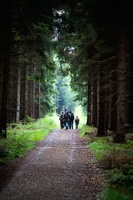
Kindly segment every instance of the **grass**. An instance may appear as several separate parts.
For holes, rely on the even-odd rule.
[[[92,127],[86,126],[84,125],[80,130],[80,134],[83,138],[86,134],[88,138],[88,146],[93,152],[95,156],[97,164],[101,168],[106,172],[107,176],[107,180],[105,183],[105,188],[99,199],[100,200],[119,200],[117,199],[126,200],[133,200],[133,140],[130,138],[133,138],[133,134],[130,134],[132,133],[126,135],[126,139],[127,143],[125,144],[119,144],[113,143],[113,141],[112,136],[101,137],[97,137],[96,134],[96,129]]]
[[[80,136],[83,137],[86,135],[91,135],[91,133],[95,133],[97,129],[98,128],[92,127],[90,127],[86,125],[82,125],[80,129]]]
[[[114,189],[109,188],[105,189],[101,196],[99,200],[133,200],[133,198],[132,194],[127,191],[128,192],[124,191],[126,192],[121,192],[121,191]]]
[[[35,122],[29,122],[29,123],[25,125],[21,124],[16,124],[14,129],[10,126],[7,131],[7,138],[5,139],[1,139],[0,142],[0,164],[4,164],[8,162],[8,161],[17,157],[23,157],[27,152],[35,147],[35,145],[38,141],[42,141],[51,131],[58,128],[59,126],[57,123],[57,117],[55,116],[47,116],[47,117],[40,119]]]

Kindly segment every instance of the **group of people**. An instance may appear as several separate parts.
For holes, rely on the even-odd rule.
[[[79,121],[80,121],[77,115],[75,119],[74,116],[74,115],[72,111],[68,111],[66,108],[65,111],[61,113],[60,118],[59,116],[60,123],[60,127],[61,129],[65,128],[66,130],[69,129],[73,129],[73,124],[75,121],[75,128],[78,129]]]

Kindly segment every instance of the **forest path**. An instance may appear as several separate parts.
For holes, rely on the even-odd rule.
[[[12,168],[10,166],[6,169],[8,174],[6,178],[8,180],[2,189],[0,193],[0,200],[96,200],[98,195],[102,190],[102,185],[104,181],[104,176],[100,170],[97,167],[94,161],[94,157],[90,149],[87,147],[85,138],[80,138],[78,129],[65,130],[64,129],[60,130],[56,130],[47,136],[43,142],[40,142],[34,150],[28,153],[26,157],[17,161],[15,168],[13,163]],[[10,168],[11,168],[10,174],[9,172]]]

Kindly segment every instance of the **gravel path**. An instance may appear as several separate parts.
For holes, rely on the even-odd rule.
[[[104,181],[104,176],[100,170],[96,166],[93,155],[89,148],[87,147],[85,138],[79,138],[79,130],[74,129],[72,130],[56,130],[46,137],[44,141],[39,143],[36,148],[36,149],[28,153],[26,157],[17,161],[14,168],[14,164],[12,164],[12,169],[9,174],[9,168],[11,167],[7,168],[8,175],[5,180],[5,184],[1,191],[0,196],[0,200],[96,200],[98,195],[102,189],[102,185]]]

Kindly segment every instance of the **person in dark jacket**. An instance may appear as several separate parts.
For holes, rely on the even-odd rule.
[[[66,131],[68,128],[68,113],[67,109],[65,109],[64,116],[64,124]]]
[[[70,111],[70,129],[73,129],[73,127],[74,115],[72,111]]]
[[[62,112],[59,118],[60,122],[60,128],[63,129],[64,127],[64,113]]]
[[[71,129],[71,111],[68,111],[68,128]]]

